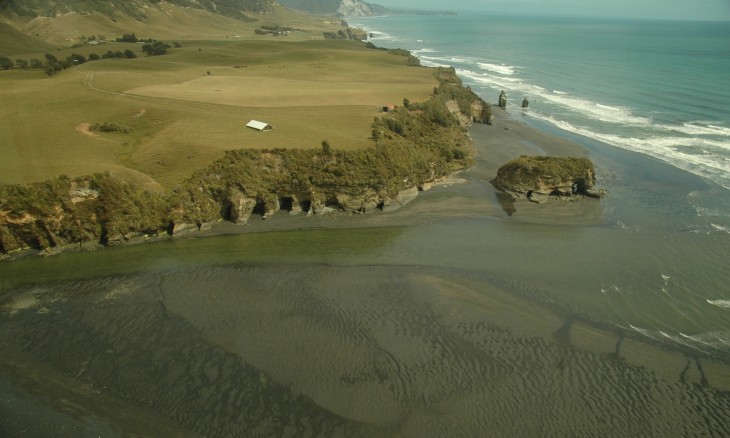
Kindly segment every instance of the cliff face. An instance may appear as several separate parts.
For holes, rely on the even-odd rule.
[[[344,17],[359,17],[370,16],[375,15],[370,5],[359,0],[342,0],[342,1],[337,10],[337,14]]]
[[[335,14],[341,17],[358,17],[378,15],[382,15],[390,12],[388,9],[380,5],[368,3],[361,0],[280,0],[280,3],[290,8],[316,14]]]
[[[25,249],[54,250],[87,245],[113,245],[149,236],[175,234],[183,231],[201,229],[223,219],[244,225],[253,215],[263,219],[283,209],[290,214],[365,213],[378,209],[388,211],[407,203],[432,181],[471,164],[472,152],[470,140],[459,116],[467,120],[461,112],[481,111],[486,104],[474,94],[454,83],[444,82],[453,77],[453,70],[436,70],[442,82],[430,100],[406,105],[375,119],[372,126],[373,147],[355,151],[336,150],[326,145],[317,150],[258,150],[246,149],[227,152],[225,156],[193,174],[170,193],[161,195],[116,180],[106,173],[72,179],[62,176],[53,180],[31,185],[0,185],[0,254]]]

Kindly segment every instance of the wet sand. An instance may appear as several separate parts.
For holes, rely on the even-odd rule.
[[[475,218],[492,217],[502,219],[510,215],[512,220],[531,223],[585,225],[601,223],[603,213],[599,201],[588,199],[582,199],[576,202],[553,201],[543,204],[536,204],[525,199],[505,203],[500,201],[500,195],[490,183],[500,166],[521,155],[543,155],[585,157],[589,156],[589,150],[576,142],[541,131],[522,122],[498,108],[494,108],[496,122],[494,126],[475,124],[470,127],[470,135],[474,144],[476,164],[472,168],[457,173],[451,178],[457,182],[435,183],[432,189],[426,192],[420,192],[418,198],[400,209],[387,213],[376,211],[361,215],[345,213],[322,216],[290,215],[285,211],[280,211],[263,221],[258,215],[253,215],[246,226],[238,226],[224,221],[202,235],[210,235],[292,230],[338,228],[353,228],[387,226],[405,226],[436,222],[453,218]]]
[[[2,432],[32,431],[24,436],[222,436],[363,436],[368,437],[521,436],[669,436],[726,435],[729,431],[730,397],[711,384],[719,380],[711,361],[687,358],[599,329],[571,315],[561,315],[510,294],[473,272],[393,266],[350,267],[237,265],[63,283],[41,290],[18,289],[14,294],[34,293],[38,301],[32,308],[0,318],[2,334]]]
[[[529,286],[477,269],[479,264],[422,264],[406,259],[384,262],[389,246],[418,237],[418,224],[443,224],[475,218],[479,227],[511,222],[567,224],[578,229],[601,222],[601,203],[594,200],[569,204],[517,202],[510,217],[489,182],[502,163],[525,152],[583,156],[589,152],[576,143],[551,136],[503,116],[494,125],[472,127],[479,164],[462,174],[466,183],[431,189],[397,212],[325,217],[291,217],[282,213],[242,228],[224,224],[208,234],[324,228],[383,227],[382,243],[347,241],[337,251],[360,244],[374,261],[345,259],[342,252],[329,253],[313,245],[317,239],[345,239],[344,233],[315,233],[315,239],[300,240],[295,233],[262,233],[255,247],[230,248],[245,243],[234,236],[196,240],[183,251],[209,253],[210,263],[180,262],[147,267],[108,270],[113,257],[142,257],[136,247],[99,252],[90,257],[73,257],[79,278],[5,286],[0,291],[0,436],[284,436],[288,437],[601,436],[730,436],[730,368],[724,362],[642,341],[613,327],[603,326],[547,302],[536,301]],[[150,244],[145,250],[151,260],[177,248],[173,245]],[[233,259],[235,252],[259,251],[244,262]],[[33,263],[61,264],[62,256]],[[393,226],[414,232],[392,232]]]

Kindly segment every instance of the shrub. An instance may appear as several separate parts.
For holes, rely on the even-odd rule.
[[[102,123],[95,123],[90,126],[89,130],[96,132],[103,132],[107,133],[112,132],[128,133],[131,132],[131,128],[127,126],[120,124],[108,122]]]

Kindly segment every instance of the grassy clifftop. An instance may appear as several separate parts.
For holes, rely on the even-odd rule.
[[[461,84],[453,69],[420,68],[407,51],[384,51],[356,41],[324,40],[324,33],[339,29],[341,24],[295,13],[277,5],[254,24],[161,2],[144,21],[71,13],[27,22],[47,41],[71,41],[75,47],[22,54],[27,64],[0,71],[0,118],[6,122],[0,136],[0,253],[30,248],[47,249],[114,243],[201,227],[225,219],[244,224],[251,214],[268,215],[280,209],[319,214],[334,210],[364,212],[401,203],[421,185],[471,164],[471,146],[464,125],[473,118],[488,119],[488,106]],[[148,56],[134,42],[110,42],[126,25],[125,30],[145,39],[181,36],[164,56]],[[64,60],[69,66],[48,77],[35,60]],[[264,134],[245,127],[250,119],[263,120],[276,128]],[[282,35],[255,32],[267,22],[293,29]],[[109,52],[128,53],[135,56],[98,56]],[[95,126],[124,128],[94,131]]]
[[[197,171],[166,195],[152,192],[104,174],[74,178],[64,176],[32,185],[0,185],[0,251],[5,253],[26,248],[45,249],[91,244],[110,244],[132,240],[143,236],[171,234],[180,229],[198,228],[221,219],[244,223],[251,214],[267,215],[283,208],[292,212],[311,211],[319,214],[329,209],[364,212],[383,206],[396,197],[401,190],[416,187],[469,165],[472,161],[472,148],[467,132],[458,117],[449,111],[449,103],[456,103],[468,111],[489,109],[477,96],[447,78],[456,78],[452,71],[441,69],[435,71],[442,81],[429,100],[405,106],[376,118],[372,124],[373,147],[356,150],[335,150],[324,140],[320,149],[244,149],[227,152],[224,157]]]

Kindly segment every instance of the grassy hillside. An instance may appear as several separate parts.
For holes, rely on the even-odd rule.
[[[406,57],[366,48],[360,43],[345,41],[293,41],[263,37],[246,41],[233,38],[221,41],[185,42],[165,56],[145,57],[134,43],[115,43],[53,52],[60,59],[75,52],[87,56],[93,52],[133,50],[140,56],[135,59],[109,59],[89,62],[49,78],[39,70],[13,70],[0,72],[0,99],[7,104],[0,107],[0,118],[8,128],[0,130],[0,183],[25,183],[47,179],[62,173],[74,176],[107,170],[158,189],[171,188],[201,166],[221,156],[227,150],[242,148],[317,148],[325,138],[336,148],[355,149],[371,146],[370,125],[382,105],[389,103],[400,104],[405,97],[415,102],[427,98],[437,82],[429,69],[408,67]],[[85,124],[116,122],[132,129],[129,133],[84,133]],[[262,133],[244,128],[249,119],[264,120],[277,128],[270,132]]]
[[[5,16],[5,20],[17,29],[34,38],[45,41],[59,48],[68,47],[85,42],[85,37],[102,35],[107,38],[119,36],[125,33],[134,33],[140,37],[173,40],[223,40],[236,37],[249,38],[261,25],[281,25],[299,29],[287,38],[309,39],[321,37],[323,30],[336,31],[340,28],[319,18],[294,13],[290,10],[279,6],[264,14],[252,14],[250,20],[244,21],[198,9],[179,7],[165,3],[145,9],[145,20],[139,20],[131,16],[123,15],[112,17],[99,13],[86,14],[70,13],[52,17],[39,17],[31,19],[15,16]],[[13,39],[1,38],[0,43],[0,53],[5,53],[5,47],[12,47]]]
[[[300,11],[304,11],[317,14],[334,14],[337,10],[342,2],[342,0],[281,0],[280,3],[284,5]]]
[[[0,56],[6,56],[8,57],[28,53],[35,53],[54,50],[54,46],[40,39],[19,31],[14,27],[8,24],[0,22]]]
[[[248,19],[248,13],[262,13],[270,10],[273,4],[272,0],[129,0],[112,2],[107,0],[1,0],[0,5],[0,12],[8,12],[27,17],[52,17],[69,13],[90,14],[100,14],[115,18],[122,16],[130,16],[140,20],[145,19],[147,10],[162,3],[166,3],[181,7],[199,9],[241,19]]]

